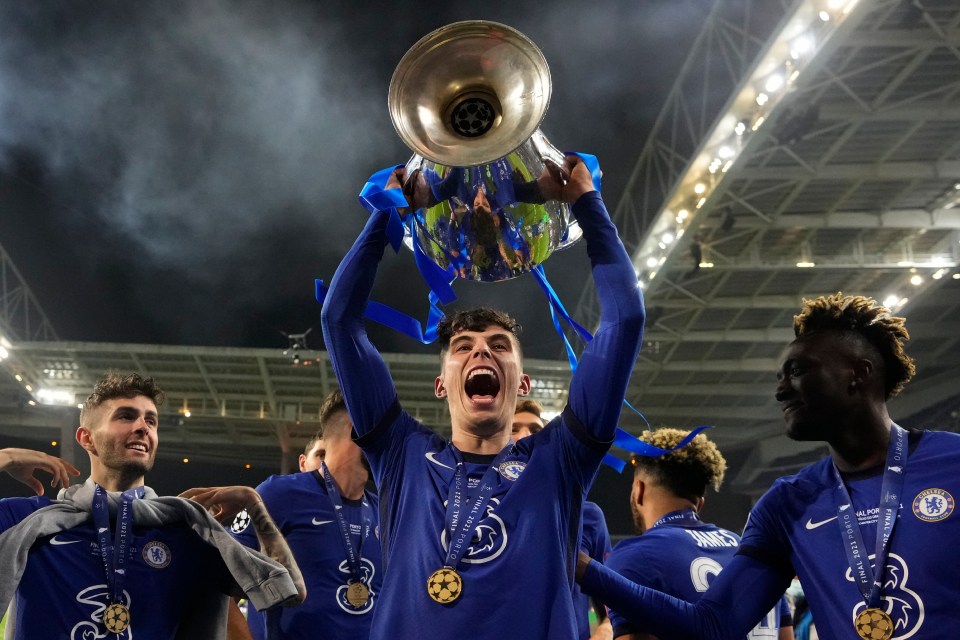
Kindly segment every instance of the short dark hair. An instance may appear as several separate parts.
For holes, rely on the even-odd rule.
[[[895,316],[885,307],[877,303],[874,299],[864,296],[843,296],[840,291],[833,295],[803,300],[803,309],[794,318],[794,333],[798,339],[822,332],[834,332],[843,337],[857,336],[875,349],[882,360],[885,396],[888,400],[900,392],[913,376],[916,370],[914,360],[904,352],[904,345],[909,339],[909,334],[905,326],[905,318]]]
[[[538,401],[529,398],[519,399],[516,406],[515,413],[525,412],[533,414],[542,419],[542,413],[543,407]]]
[[[330,392],[323,400],[321,404],[319,413],[320,429],[318,433],[318,438],[322,438],[324,432],[331,417],[335,414],[341,411],[348,412],[342,391],[338,388]]]
[[[304,447],[303,451],[303,455],[308,455],[317,442],[323,439],[322,431],[317,431],[307,442]]]
[[[464,331],[483,331],[491,325],[498,326],[510,332],[516,339],[519,348],[519,338],[522,328],[519,322],[506,313],[500,310],[486,307],[477,307],[471,309],[458,311],[450,315],[446,315],[437,323],[437,335],[441,350],[441,359],[445,354],[453,337]]]
[[[142,396],[149,398],[158,407],[164,403],[165,393],[152,377],[144,377],[136,373],[123,373],[115,371],[109,371],[96,383],[92,393],[88,396],[81,409],[80,422],[82,426],[91,413],[101,406],[104,402],[117,398],[131,398]]]
[[[665,487],[676,495],[695,502],[705,495],[707,485],[712,486],[717,492],[722,484],[727,465],[724,457],[714,443],[701,433],[696,436],[691,442],[682,448],[657,457],[635,455],[630,459],[637,472],[643,471],[655,482]],[[679,444],[691,432],[672,428],[660,428],[655,430],[641,433],[640,440],[662,449],[671,449]]]

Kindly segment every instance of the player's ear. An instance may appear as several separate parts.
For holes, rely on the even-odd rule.
[[[519,387],[518,394],[520,396],[526,396],[530,393],[531,387],[531,381],[529,375],[525,374],[521,374]]]
[[[635,502],[638,506],[642,505],[646,486],[644,481],[638,476],[634,479],[635,485],[634,498]]]
[[[435,380],[435,396],[438,398],[445,398],[447,394],[446,390],[443,384],[442,377],[438,376]]]
[[[695,510],[698,514],[699,513],[701,512],[705,503],[705,497],[701,495],[696,502],[695,506]]]
[[[876,370],[872,361],[868,359],[865,358],[856,360],[853,367],[850,388],[852,390],[857,387],[863,388],[870,381],[872,381],[872,377]]]
[[[307,460],[306,455],[302,454],[300,454],[298,458],[298,463],[299,469],[301,472],[305,471],[305,464]]]
[[[92,438],[91,430],[88,427],[80,426],[77,429],[75,436],[76,440],[84,449],[90,453],[96,454],[96,450]]]

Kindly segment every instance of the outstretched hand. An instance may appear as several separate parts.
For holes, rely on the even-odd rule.
[[[60,487],[64,488],[70,486],[70,476],[78,477],[81,472],[68,462],[60,458],[41,452],[27,449],[13,448],[0,449],[0,471],[5,471],[14,478],[29,487],[39,496],[44,495],[44,485],[34,474],[38,470],[50,473],[53,477],[49,486],[55,488]]]
[[[251,509],[261,502],[259,494],[250,486],[234,486],[199,488],[189,489],[181,493],[179,497],[193,500],[203,506],[221,524],[232,522],[236,515],[245,509]]]

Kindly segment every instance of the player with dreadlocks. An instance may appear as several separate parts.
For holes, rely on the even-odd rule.
[[[795,440],[826,441],[831,455],[789,477],[779,479],[752,510],[738,552],[700,600],[692,604],[636,584],[595,563],[581,562],[577,569],[584,589],[645,630],[661,638],[742,638],[761,615],[772,607],[796,574],[805,588],[821,639],[953,638],[960,623],[960,583],[955,576],[960,557],[960,523],[954,496],[960,495],[960,435],[934,431],[905,431],[891,420],[886,404],[913,377],[914,363],[902,348],[909,336],[903,321],[870,298],[838,294],[805,301],[803,309],[794,319],[795,340],[788,346],[777,375],[776,397],[782,408],[788,435]]]

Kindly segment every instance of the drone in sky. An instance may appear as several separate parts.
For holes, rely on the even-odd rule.
[[[308,350],[306,339],[308,334],[312,331],[313,327],[309,327],[304,333],[291,333],[281,332],[284,336],[288,338],[289,343],[288,348],[283,351],[283,355],[290,355],[294,366],[302,364],[300,353],[301,350]]]

